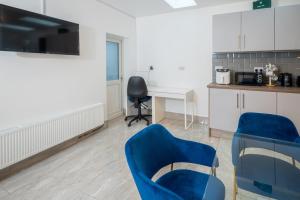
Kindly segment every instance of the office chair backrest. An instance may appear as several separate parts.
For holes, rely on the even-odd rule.
[[[176,152],[176,148],[174,146],[175,139],[168,130],[158,124],[154,124],[141,131],[130,139],[126,144],[125,150],[128,163],[133,176],[137,186],[140,194],[143,200],[153,199],[160,200],[170,199],[175,200],[179,200],[182,199],[174,193],[160,186],[156,183],[151,180],[153,176],[162,168],[172,163],[177,160],[177,156],[180,155],[180,152]]]
[[[129,79],[127,90],[127,95],[130,97],[137,98],[141,98],[146,97],[148,93],[147,86],[145,81],[142,77],[136,76],[134,76]]]

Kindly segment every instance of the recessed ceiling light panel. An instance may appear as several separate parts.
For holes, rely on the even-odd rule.
[[[175,9],[189,7],[195,6],[198,4],[194,1],[196,0],[163,0],[173,8]]]

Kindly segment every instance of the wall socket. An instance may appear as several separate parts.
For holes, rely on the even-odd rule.
[[[254,71],[255,73],[257,69],[258,72],[262,70],[263,72],[264,70],[264,68],[262,67],[254,67]]]
[[[180,66],[177,68],[181,71],[184,71],[185,70],[185,66]]]

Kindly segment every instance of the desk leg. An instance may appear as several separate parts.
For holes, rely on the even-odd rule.
[[[193,102],[189,102],[191,103],[191,121],[188,125],[187,119],[188,121],[187,117],[188,113],[187,114],[188,101],[186,97],[184,100],[184,117],[185,123],[184,121],[185,125],[185,128],[186,130],[193,124],[194,120],[194,110],[193,112],[194,107]]]
[[[153,124],[158,123],[164,119],[165,115],[165,99],[160,97],[153,97],[152,100],[152,122]]]
[[[184,102],[184,120],[185,122],[184,121],[185,125],[185,129],[187,129],[187,100],[185,97]]]

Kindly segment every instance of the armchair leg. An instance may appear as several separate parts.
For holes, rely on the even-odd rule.
[[[217,176],[216,172],[216,168],[214,167],[212,167],[211,170],[211,174],[216,177]]]
[[[296,166],[296,163],[294,158],[292,158],[292,162],[294,167]]]
[[[233,182],[233,200],[236,200],[237,195],[238,191],[237,181],[236,174],[236,168],[234,168],[234,174],[233,179],[234,177]]]

